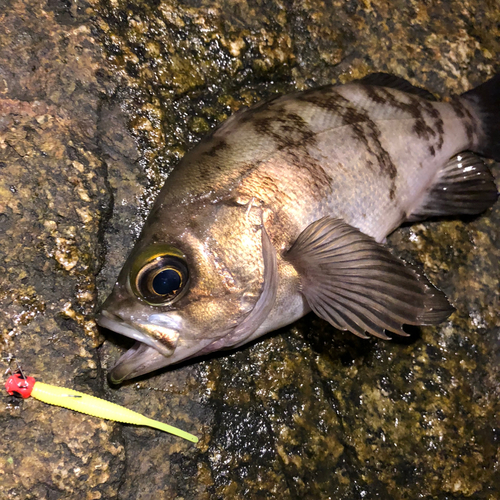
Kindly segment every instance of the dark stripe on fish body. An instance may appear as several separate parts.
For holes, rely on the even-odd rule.
[[[333,180],[327,173],[321,164],[307,153],[299,156],[295,151],[291,150],[284,153],[284,160],[301,169],[306,169],[309,173],[313,182],[314,189],[319,195],[326,196],[332,193],[333,189]]]
[[[374,102],[378,104],[387,104],[387,99],[382,93],[376,92],[378,91],[376,90],[381,88],[369,85],[363,85],[361,84],[364,91],[369,98]]]
[[[443,143],[444,127],[444,122],[438,109],[430,102],[424,100],[423,102],[426,110],[429,114],[434,120],[433,125],[440,137],[440,142],[439,149],[441,148]]]
[[[389,191],[390,199],[394,201],[396,188],[395,179],[397,175],[397,168],[393,162],[389,154],[383,147],[380,141],[381,134],[377,125],[366,112],[353,106],[350,101],[339,94],[333,88],[325,88],[320,96],[316,90],[305,92],[298,96],[298,99],[329,111],[333,114],[337,114],[342,120],[343,124],[349,126],[353,133],[353,136],[361,142],[365,147],[368,153],[377,159],[378,167],[381,173],[386,175],[391,180],[390,193]],[[375,169],[374,163],[367,161],[368,168]]]
[[[317,145],[316,134],[310,128],[307,122],[299,115],[295,113],[287,111],[285,103],[271,107],[274,114],[273,116],[254,117],[251,121],[256,132],[261,135],[272,138],[276,144],[277,148],[282,154],[283,158],[289,163],[299,168],[308,170],[310,174],[317,191],[323,194],[331,192],[332,186],[331,187],[332,178],[327,174],[322,165],[309,154],[307,147],[313,147]]]
[[[450,104],[458,118],[464,118],[465,116],[465,108],[461,102],[457,99],[455,98],[451,100]]]
[[[214,157],[218,156],[219,152],[224,150],[228,148],[229,147],[227,143],[224,139],[219,139],[209,150],[204,153],[205,155],[210,157]]]
[[[434,138],[436,142],[429,146],[429,152],[434,156],[437,150],[441,149],[444,142],[444,123],[439,110],[435,108],[431,102],[422,98],[408,94],[403,94],[410,102],[405,102],[401,101],[390,91],[383,87],[377,87],[362,85],[367,96],[376,104],[386,104],[394,108],[409,114],[415,121],[412,131],[420,138],[429,142]],[[432,123],[432,127],[427,124],[426,117]]]
[[[316,143],[315,135],[302,117],[295,113],[287,112],[285,106],[276,106],[272,108],[275,116],[271,117],[267,116],[261,117],[256,117],[252,120],[254,128],[258,134],[265,136],[272,137],[276,144],[279,150],[297,148],[303,148],[306,146],[314,146]]]
[[[474,135],[477,134],[477,128],[476,123],[470,112],[465,105],[461,102],[459,98],[452,98],[450,103],[457,117],[461,119],[463,123],[467,136],[467,138],[471,145],[474,141]]]
[[[434,156],[437,150],[441,150],[444,143],[444,123],[440,113],[438,109],[436,109],[432,103],[424,100],[425,101],[420,101],[424,107],[431,119],[433,119],[433,125],[432,129],[436,131],[437,135],[437,142],[435,145],[431,145],[429,148],[430,153]]]

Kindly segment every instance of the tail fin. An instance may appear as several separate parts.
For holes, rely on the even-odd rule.
[[[478,147],[476,152],[484,156],[500,161],[500,74],[497,75],[475,88],[465,93],[461,96],[474,106],[475,109],[482,121],[483,130],[485,134],[484,140]]]

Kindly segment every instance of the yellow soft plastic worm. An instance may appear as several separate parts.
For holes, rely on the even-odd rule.
[[[20,374],[16,374],[9,377],[5,385],[7,392],[12,395],[17,395],[24,398],[31,396],[46,403],[63,407],[89,415],[109,420],[125,423],[152,427],[169,433],[185,439],[194,443],[198,443],[198,438],[189,433],[164,423],[146,417],[138,413],[111,402],[70,389],[51,385],[35,381],[34,377],[25,377]]]

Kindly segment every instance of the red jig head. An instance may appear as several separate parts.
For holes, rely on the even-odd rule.
[[[19,396],[25,399],[30,397],[33,387],[35,383],[35,379],[29,376],[25,378],[20,374],[16,374],[9,377],[5,383],[5,387],[8,393],[11,395]]]

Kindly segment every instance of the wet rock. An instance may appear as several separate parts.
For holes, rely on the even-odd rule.
[[[96,302],[95,277],[102,263],[102,224],[110,208],[110,198],[97,133],[101,98],[107,87],[98,82],[95,73],[104,62],[95,42],[87,15],[76,5],[67,10],[72,22],[63,24],[49,2],[4,2],[1,14],[0,57],[2,90],[0,96],[0,133],[1,191],[0,204],[2,239],[0,266],[1,348],[6,371],[8,357],[13,354],[30,374],[45,382],[71,387],[97,394],[102,393],[103,377],[96,348],[103,340],[90,315]],[[0,446],[0,497],[7,498],[112,498],[116,493],[124,461],[124,449],[114,425],[30,400],[24,401],[4,397],[0,412],[3,436]]]
[[[208,498],[297,498],[492,499],[498,497],[499,391],[499,204],[477,218],[428,222],[399,229],[388,239],[393,251],[421,269],[447,294],[457,310],[445,324],[414,331],[408,340],[364,341],[340,332],[312,316],[236,352],[196,361],[111,389],[104,376],[127,341],[106,333],[106,343],[92,320],[92,311],[109,291],[162,182],[181,156],[212,128],[240,108],[276,93],[354,79],[376,70],[395,73],[442,96],[465,91],[498,71],[499,35],[498,8],[483,2],[347,2],[145,1],[36,2],[3,2],[0,39],[0,291],[2,355],[14,354],[29,373],[40,380],[94,393],[201,436],[197,446],[151,429],[120,426],[27,399],[21,402],[5,395],[0,413],[4,438],[0,445],[0,498]],[[498,164],[491,164],[495,177],[500,178]]]

